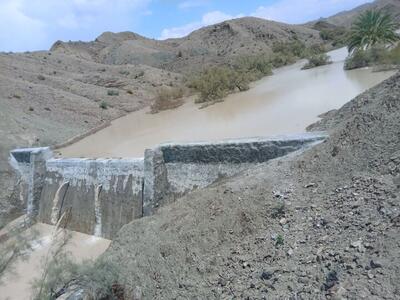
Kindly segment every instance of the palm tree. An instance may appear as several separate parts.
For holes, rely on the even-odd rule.
[[[361,14],[356,21],[352,25],[350,37],[348,43],[348,49],[350,53],[356,50],[365,50],[373,46],[380,45],[393,44],[400,39],[396,32],[398,25],[394,21],[391,15],[380,10],[368,10]]]

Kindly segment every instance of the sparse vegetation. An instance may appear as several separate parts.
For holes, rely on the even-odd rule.
[[[257,56],[252,56],[242,57],[238,59],[238,61],[234,67],[235,70],[239,73],[249,76],[249,81],[257,80],[265,76],[272,75],[272,65],[270,57],[265,55],[261,55]]]
[[[328,28],[322,29],[320,32],[320,38],[327,42],[331,42],[331,43],[333,47],[341,47],[345,45],[348,37],[348,31],[343,27],[336,27],[332,28]]]
[[[151,107],[151,113],[156,113],[163,110],[172,109],[178,107],[184,103],[183,98],[185,94],[185,91],[183,87],[177,87],[169,88],[165,87],[163,88],[162,88],[157,91],[157,95]]]
[[[46,266],[46,276],[35,281],[32,286],[35,300],[55,299],[66,293],[71,295],[82,292],[90,299],[120,299],[116,297],[125,294],[122,286],[118,284],[121,280],[120,276],[120,272],[116,265],[107,260],[101,259],[94,261],[84,261],[79,264],[73,261],[67,253],[63,251],[54,257]]]
[[[302,42],[297,40],[290,42],[277,42],[273,44],[272,50],[274,53],[278,53],[285,56],[292,56],[296,57],[301,58],[305,57],[307,54],[307,49],[306,45]]]
[[[321,53],[323,54],[316,54],[309,57],[307,64],[301,69],[305,70],[321,66],[329,64],[333,63],[332,62],[330,59],[330,57],[325,53]]]
[[[280,218],[286,215],[285,214],[286,207],[284,202],[280,202],[274,207],[273,207],[271,216],[275,219],[278,218]]]
[[[400,44],[390,50],[384,47],[373,47],[369,49],[365,50],[360,49],[356,50],[346,59],[344,69],[348,70],[370,66],[385,65],[396,66],[394,65],[400,66]]]
[[[14,271],[10,268],[12,262],[19,257],[24,259],[28,256],[30,251],[32,248],[32,242],[37,236],[37,232],[31,229],[29,233],[24,234],[23,230],[26,228],[23,226],[11,226],[7,233],[7,237],[2,237],[3,240],[0,244],[0,276],[6,272],[10,272]]]
[[[119,91],[115,90],[108,90],[107,93],[108,96],[119,96]]]
[[[106,101],[102,101],[99,106],[99,107],[103,109],[107,109],[108,107],[108,103]]]
[[[235,62],[228,65],[214,67],[210,67],[206,69],[189,82],[188,86],[200,94],[195,103],[214,102],[235,91],[244,91],[248,89],[251,82],[272,74],[272,68],[280,67],[295,62],[298,58],[303,58],[307,56],[316,55],[324,51],[323,47],[317,44],[307,48],[304,43],[296,40],[292,42],[278,42],[273,45],[274,54],[270,55],[263,54],[254,56],[249,56],[239,57]]]
[[[199,97],[196,99],[196,103],[200,103],[209,102],[215,101],[224,97],[237,89],[241,91],[248,89],[248,85],[249,81],[244,74],[239,72],[232,67],[224,66],[219,67],[212,67],[207,69],[190,82],[190,87],[194,88],[199,93]]]
[[[278,234],[275,241],[275,245],[276,247],[284,245],[284,237],[280,234]]]

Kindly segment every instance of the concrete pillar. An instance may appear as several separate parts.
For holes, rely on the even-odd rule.
[[[42,148],[28,148],[18,149],[11,151],[9,161],[11,165],[20,177],[22,182],[29,188],[25,196],[26,210],[27,215],[30,220],[34,220],[38,214],[39,210],[39,205],[41,194],[44,184],[44,179],[46,171],[46,161],[54,156],[52,152],[47,146]]]
[[[153,214],[158,207],[162,205],[166,198],[167,198],[169,189],[168,185],[167,170],[164,160],[163,153],[159,147],[154,149],[149,149],[145,150],[144,167],[144,180],[143,203],[143,216],[148,216]]]

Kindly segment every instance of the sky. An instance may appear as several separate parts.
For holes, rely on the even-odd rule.
[[[296,24],[332,15],[338,12],[349,9],[370,1],[370,0],[242,0],[235,1],[221,0],[94,0],[0,0],[0,51],[10,51],[17,52],[49,49],[54,42],[58,40],[66,41],[73,40],[91,41],[105,31],[119,32],[124,31],[133,31],[149,38],[162,39],[184,36],[201,27],[214,24],[229,19],[246,16],[252,16],[289,23]]]

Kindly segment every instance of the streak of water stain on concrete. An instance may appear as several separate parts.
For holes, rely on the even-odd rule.
[[[1,279],[4,284],[0,286],[0,299],[31,299],[32,295],[31,284],[34,279],[40,277],[42,270],[42,262],[51,247],[52,241],[52,234],[55,227],[47,224],[38,223],[28,230],[27,234],[33,230],[37,232],[38,235],[33,243],[33,249],[26,260],[19,259],[12,264],[12,272],[7,272]],[[94,259],[101,255],[108,247],[111,241],[109,240],[88,235],[81,233],[70,231],[71,235],[64,249],[69,252],[74,259],[78,262],[88,259]]]
[[[305,61],[276,70],[274,75],[263,79],[253,84],[249,91],[230,95],[223,102],[201,109],[191,101],[176,109],[162,112],[154,115],[141,111],[136,112],[114,121],[112,125],[72,145],[60,150],[64,157],[142,157],[144,149],[152,147],[157,144],[170,141],[181,142],[262,136],[304,132],[308,125],[318,120],[318,115],[330,110],[339,108],[344,104],[362,92],[391,76],[395,72],[383,72],[375,73],[369,68],[350,71],[343,71],[344,60],[348,52],[343,48],[329,53],[334,63],[329,65],[304,71],[300,70]]]

